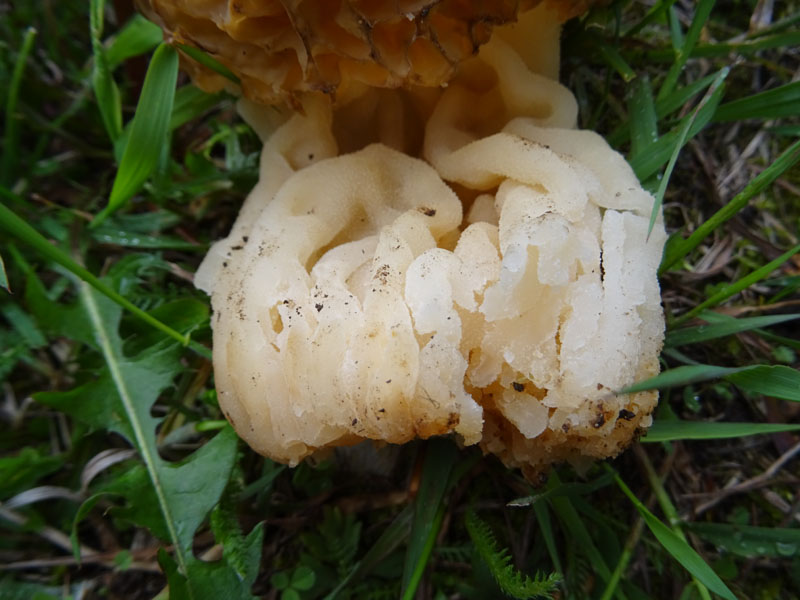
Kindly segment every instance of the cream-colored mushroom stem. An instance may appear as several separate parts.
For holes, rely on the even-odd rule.
[[[575,130],[577,103],[562,85],[531,70],[533,63],[514,48],[513,34],[494,37],[445,89],[436,91],[366,91],[335,112],[324,100],[308,98],[302,114],[295,114],[269,135],[265,113],[255,114],[252,104],[243,110],[265,138],[260,181],[247,200],[228,238],[215,244],[196,275],[196,284],[212,295],[215,375],[220,405],[241,436],[258,452],[293,465],[318,449],[370,439],[400,444],[416,437],[455,433],[467,445],[476,444],[532,477],[554,461],[616,455],[650,421],[657,393],[617,394],[625,386],[656,373],[663,334],[663,319],[656,273],[665,237],[660,217],[648,237],[648,223],[653,203],[624,159],[593,132]],[[348,153],[355,140],[368,144]]]

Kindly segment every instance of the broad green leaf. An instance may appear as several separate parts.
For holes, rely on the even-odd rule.
[[[748,119],[773,119],[796,116],[800,114],[800,80],[773,89],[727,103],[720,106],[714,116],[714,120],[723,122],[730,121],[738,121]]]
[[[673,330],[668,332],[665,341],[665,346],[674,347],[703,342],[785,322],[800,318],[800,314],[766,316],[726,320],[725,322]],[[701,313],[700,318],[704,318]]]
[[[90,30],[93,53],[92,83],[99,110],[107,133],[112,143],[118,139],[122,131],[122,113],[120,93],[111,73],[112,70],[107,59],[105,49],[102,42],[105,0],[90,0]]]
[[[155,439],[154,430],[157,422],[150,414],[150,408],[161,391],[170,385],[179,368],[177,349],[166,347],[151,353],[137,361],[131,362],[120,358],[115,360],[112,368],[103,371],[100,377],[88,383],[65,392],[42,392],[34,395],[35,400],[71,415],[87,424],[94,430],[110,430],[120,434],[134,445],[141,444],[146,440]],[[95,341],[102,349],[104,340],[100,339]],[[131,397],[130,389],[135,390],[135,403]],[[86,319],[85,313],[76,317]],[[123,386],[121,393],[117,386]]]
[[[732,200],[709,219],[702,223],[687,239],[671,244],[666,249],[659,271],[660,274],[674,265],[700,244],[702,240],[745,207],[751,199],[764,190],[800,160],[800,139],[788,148],[762,172],[748,183]]]
[[[81,552],[78,528],[80,524],[88,515],[97,503],[104,495],[102,492],[91,496],[82,502],[73,518],[72,525],[70,532],[70,539],[72,547],[73,556],[80,565]]]
[[[800,529],[796,528],[779,527],[773,528],[716,523],[693,522],[685,524],[685,527],[702,538],[718,547],[720,550],[732,553],[745,558],[764,557],[784,558],[797,556],[800,551]]]
[[[670,554],[688,571],[710,590],[728,600],[737,600],[735,596],[714,571],[688,543],[679,537],[655,516],[647,508],[632,492],[619,476],[615,474],[615,479],[618,485],[632,502],[650,530],[666,551]]]
[[[45,346],[48,342],[30,315],[26,312],[17,304],[13,302],[7,302],[0,305],[0,312],[15,331],[18,332],[22,339],[29,348],[39,348]]]
[[[231,428],[225,429],[181,463],[169,463],[160,458],[156,443],[156,428],[159,420],[151,415],[151,407],[162,390],[169,386],[179,368],[174,347],[162,346],[136,357],[125,356],[118,330],[122,312],[118,306],[92,289],[87,283],[80,285],[80,299],[107,367],[96,380],[69,392],[36,395],[36,400],[56,407],[96,428],[105,428],[118,433],[130,441],[141,457],[149,485],[154,493],[156,506],[168,540],[172,543],[180,572],[187,573],[192,554],[191,547],[194,533],[219,498],[227,482],[235,457],[237,439]],[[129,500],[137,509],[146,508],[141,502],[143,492],[139,488]]]
[[[451,473],[458,458],[457,448],[450,440],[435,438],[428,441],[425,448],[425,456],[419,492],[414,503],[414,515],[408,548],[406,554],[403,575],[403,598],[407,600],[413,597],[426,566],[444,513],[445,497]]]
[[[652,443],[670,441],[723,439],[800,430],[800,425],[793,424],[712,422],[669,420],[656,420],[647,433],[640,441]]]
[[[60,336],[95,347],[95,340],[90,326],[85,318],[85,313],[78,302],[69,303],[51,300],[47,291],[35,272],[31,271],[27,275],[26,279],[25,298],[27,308],[36,320],[38,326],[49,336]]]
[[[126,60],[153,50],[163,40],[163,33],[160,27],[149,21],[137,12],[127,23],[112,39],[105,52],[107,62],[112,71]]]
[[[116,496],[130,500],[109,510],[109,514],[118,521],[148,529],[152,535],[161,540],[170,540],[170,532],[161,513],[158,499],[155,490],[150,482],[147,469],[141,462],[136,461],[131,463],[126,469],[116,473],[112,479],[106,482],[99,488],[101,493]]]
[[[149,311],[148,314],[162,322],[170,323],[171,327],[182,334],[187,335],[208,324],[209,318],[209,308],[207,303],[193,298],[186,297],[166,302]],[[143,326],[140,322],[129,320],[124,325],[122,330],[127,340],[124,347],[126,353],[133,355],[141,353],[167,339],[162,332]],[[132,332],[137,334],[131,337]]]
[[[157,463],[170,514],[175,515],[175,528],[177,532],[177,540],[190,556],[192,542],[195,532],[219,499],[224,489],[233,466],[238,440],[232,428],[227,426],[185,460],[179,463],[168,463],[164,461]]]
[[[241,579],[231,567],[223,560],[209,563],[192,558],[188,566],[188,576],[181,573],[176,563],[163,549],[159,550],[158,560],[166,575],[169,586],[169,600],[250,600],[254,599],[250,590],[258,573],[263,539],[263,527],[257,526],[246,538],[248,562],[247,577]]]
[[[170,45],[161,44],[155,52],[151,60],[131,127],[130,134],[114,182],[108,204],[93,220],[92,227],[97,227],[112,213],[118,209],[140,189],[156,168],[161,150],[167,144],[170,120],[174,101],[178,69],[178,54]]]
[[[293,589],[301,591],[306,591],[312,588],[315,582],[315,572],[308,567],[300,565],[302,566],[297,567],[292,574],[290,584]]]
[[[62,467],[64,461],[63,457],[43,453],[37,448],[29,446],[21,449],[15,456],[5,456],[0,459],[0,500],[5,500],[34,486],[38,480],[56,471]]]

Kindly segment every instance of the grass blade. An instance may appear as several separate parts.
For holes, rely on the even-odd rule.
[[[451,441],[441,438],[434,438],[427,443],[420,489],[414,503],[414,515],[408,548],[405,558],[403,577],[404,600],[413,598],[428,561],[445,510],[445,494],[447,490],[451,473],[458,458],[457,448]]]
[[[113,144],[122,133],[122,113],[120,92],[113,78],[102,42],[105,0],[91,0],[90,7],[90,30],[93,55],[92,83],[99,110],[107,133]]]
[[[127,59],[152,51],[163,39],[162,29],[146,19],[141,14],[135,14],[112,40],[105,52],[109,67],[113,70]]]
[[[189,336],[182,335],[165,324],[145,312],[133,304],[76,262],[59,248],[51,243],[24,221],[7,208],[4,204],[0,204],[0,227],[6,230],[9,234],[32,247],[46,258],[59,264],[140,319],[184,345],[188,346],[205,357],[210,359],[210,352],[202,346],[191,342]],[[3,188],[0,186],[0,195],[7,196],[15,196]]]
[[[7,88],[7,95],[5,99],[5,131],[3,141],[3,154],[0,163],[0,184],[10,185],[12,175],[16,170],[16,165],[20,154],[18,144],[18,127],[19,119],[16,113],[22,79],[27,60],[33,47],[33,43],[37,32],[35,28],[29,27],[26,32],[21,48],[15,62],[10,82]]]
[[[674,62],[666,76],[658,94],[658,99],[662,99],[672,92],[687,61],[691,56],[697,42],[715,4],[715,0],[700,0],[696,5],[694,17],[684,39],[680,41],[680,45],[676,49],[676,54]]]
[[[714,120],[723,122],[750,119],[775,119],[785,117],[797,116],[800,112],[800,80],[757,94],[721,105],[714,116]]]
[[[712,73],[704,77],[679,88],[655,103],[657,117],[662,118],[681,108],[693,97],[709,87],[716,79],[718,73]]]
[[[410,504],[401,512],[383,532],[380,537],[360,561],[355,564],[351,570],[342,580],[333,591],[326,596],[324,600],[333,600],[350,585],[355,583],[378,565],[400,545],[408,536],[414,512]]]
[[[790,314],[786,315],[765,316],[736,319],[732,318],[723,322],[668,331],[665,341],[665,347],[676,347],[684,345],[699,343],[785,322],[800,318],[800,314]],[[701,313],[700,318],[704,318]]]
[[[428,527],[424,540],[421,546],[417,546],[417,550],[414,554],[415,558],[412,569],[409,576],[407,585],[404,590],[402,600],[411,600],[415,597],[417,589],[421,580],[434,546],[437,535],[441,526],[445,511],[445,504],[442,502],[431,520],[426,522]]]
[[[727,380],[741,388],[751,392],[796,402],[800,402],[800,371],[784,365],[760,365],[744,369],[725,377]]]
[[[206,67],[224,77],[233,83],[239,85],[240,81],[238,77],[224,65],[207,53],[195,47],[180,43],[175,45],[183,52],[191,58]]]
[[[622,491],[632,502],[650,530],[665,550],[675,558],[685,569],[710,590],[728,600],[737,600],[736,597],[713,570],[687,542],[683,540],[649,511],[645,505],[639,500],[615,472],[615,480]]]
[[[0,286],[8,292],[10,292],[10,290],[7,276],[4,263],[1,254],[0,256]]]
[[[547,503],[543,502],[537,502],[533,504],[533,509],[541,532],[551,560],[558,574],[563,574],[564,570],[558,553]]]
[[[691,115],[689,119],[686,119],[677,137],[673,151],[664,173],[661,179],[659,187],[655,195],[655,202],[651,213],[648,231],[648,238],[652,230],[657,218],[660,213],[663,200],[671,176],[678,158],[680,151],[688,140],[689,133],[693,126],[698,116],[712,100],[717,92],[722,89],[722,85],[729,71],[726,67],[720,71],[712,84],[696,108]]]
[[[634,83],[633,90],[629,103],[631,138],[631,155],[635,156],[647,151],[650,146],[658,141],[658,133],[657,118],[653,99],[652,90],[649,78],[645,76]]]
[[[800,371],[784,365],[754,365],[736,368],[731,368],[707,365],[684,365],[664,372],[656,376],[624,388],[618,393],[634,393],[647,390],[672,388],[710,380],[725,379],[741,388],[751,392],[793,401],[800,401]]]
[[[665,12],[669,10],[676,0],[660,0],[654,4],[643,18],[637,23],[624,32],[621,37],[626,38],[634,35],[650,24],[661,19]]]
[[[686,365],[674,368],[622,389],[619,393],[635,393],[643,391],[656,389],[660,390],[673,387],[683,386],[704,381],[717,379],[738,372],[740,368],[733,368],[705,365]]]
[[[794,424],[710,422],[670,420],[656,420],[641,441],[650,443],[687,440],[706,440],[736,438],[754,435],[760,435],[800,430],[800,425]]]
[[[800,529],[782,528],[774,528],[716,523],[695,522],[686,524],[687,528],[701,537],[724,550],[745,558],[752,558],[762,556],[777,557],[790,557],[795,555],[800,545]]]
[[[681,24],[676,10],[674,6],[670,6],[668,13],[668,21],[670,36],[670,38],[674,51],[678,51],[684,45],[684,36],[681,28]]]
[[[619,74],[626,83],[634,80],[637,76],[635,72],[625,60],[616,48],[602,40],[598,40],[596,47],[600,55],[605,61],[610,66]]]
[[[748,40],[743,42],[715,43],[708,43],[695,46],[690,58],[710,58],[727,56],[731,54],[739,54],[745,56],[769,49],[793,47],[800,44],[800,34],[792,31],[775,34]],[[643,56],[652,61],[668,61],[674,59],[675,51],[657,49],[645,52]]]
[[[576,547],[588,557],[592,563],[593,567],[606,583],[611,577],[611,572],[608,567],[603,556],[597,548],[582,520],[568,497],[556,495],[549,499],[550,504],[560,520],[567,529],[573,539],[577,541]],[[558,488],[562,484],[554,472],[548,481],[548,491]],[[621,590],[617,590],[617,597],[624,597]]]
[[[717,305],[759,281],[765,278],[782,265],[800,250],[800,243],[777,258],[735,282],[724,287],[714,294],[709,298],[674,321],[675,326],[682,323],[701,313],[704,310]]]
[[[178,53],[170,46],[162,44],[154,54],[146,75],[141,95],[132,124],[130,135],[115,178],[108,204],[93,220],[91,227],[96,227],[137,192],[154,171],[159,160],[160,150],[166,143],[174,100],[178,69]]]
[[[698,227],[687,239],[679,241],[666,248],[664,258],[659,269],[660,274],[669,269],[701,243],[703,239],[725,222],[737,214],[751,199],[769,186],[781,175],[800,161],[800,139],[788,148],[766,169],[748,183],[742,191],[738,194],[725,206]]]
[[[669,132],[665,134],[655,143],[650,146],[647,153],[635,157],[631,157],[630,162],[640,180],[644,181],[656,173],[670,158],[676,150],[695,136],[712,118],[722,97],[724,89],[722,83],[730,70],[726,67],[716,73],[714,82],[718,87],[707,92],[697,109],[685,117]],[[691,125],[687,129],[686,125],[687,121],[691,121]]]
[[[190,84],[183,86],[177,90],[175,97],[173,109],[170,119],[169,129],[173,130],[194,119],[205,113],[221,102],[230,97],[226,93],[209,94]]]
[[[718,75],[717,73],[712,73],[702,78],[674,91],[668,96],[661,100],[654,102],[655,111],[657,120],[662,119],[681,108],[695,96],[708,88],[714,81]],[[623,144],[627,136],[630,136],[630,131],[632,118],[628,121],[624,122],[607,137],[607,140],[612,146],[617,147]]]

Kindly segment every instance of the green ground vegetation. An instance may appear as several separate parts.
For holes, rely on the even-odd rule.
[[[381,471],[364,478],[351,458],[304,464],[292,470],[256,455],[239,442],[217,408],[211,365],[208,299],[191,285],[192,274],[211,242],[224,235],[257,175],[258,137],[236,116],[231,95],[205,95],[178,72],[177,50],[163,44],[160,31],[118,3],[18,0],[0,5],[0,432],[0,599],[111,598],[452,599],[552,596],[565,599],[744,598],[756,600],[800,598],[799,404],[800,245],[800,7],[795,0],[611,1],[566,26],[562,77],[580,101],[582,126],[600,131],[625,155],[663,208],[670,233],[660,273],[668,329],[660,376],[636,386],[663,390],[655,424],[648,435],[617,459],[576,471],[567,465],[555,469],[535,487],[475,449],[460,451],[451,440],[438,439],[380,450]]]

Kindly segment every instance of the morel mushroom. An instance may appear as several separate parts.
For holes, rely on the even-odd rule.
[[[407,84],[436,86],[451,79],[460,63],[474,54],[490,37],[494,26],[514,21],[519,13],[539,4],[540,0],[288,0],[136,0],[143,13],[162,26],[172,39],[202,49],[227,67],[240,78],[245,95],[259,102],[295,100],[306,91],[334,92],[339,88],[355,84],[392,88]],[[217,91],[227,84],[225,79],[185,56],[184,65],[199,86],[209,91]],[[561,19],[583,12],[589,0],[558,0],[550,2]]]
[[[620,388],[656,373],[664,328],[656,272],[665,236],[660,217],[648,236],[652,197],[642,189],[628,164],[595,133],[575,130],[577,106],[570,92],[554,80],[557,52],[559,13],[544,4],[523,15],[517,24],[500,27],[476,56],[450,61],[440,88],[415,87],[415,65],[391,68],[379,85],[405,85],[397,90],[369,88],[370,78],[353,76],[356,84],[334,98],[312,91],[317,80],[342,86],[352,47],[340,61],[336,77],[324,75],[318,34],[298,33],[313,73],[304,62],[301,75],[261,81],[263,95],[243,78],[245,94],[263,101],[290,92],[300,109],[274,129],[269,111],[244,100],[240,110],[264,139],[260,181],[247,199],[229,237],[215,244],[196,275],[196,284],[212,295],[215,375],[221,408],[239,433],[256,451],[293,465],[321,448],[353,444],[366,439],[398,443],[454,432],[465,445],[476,444],[532,477],[555,461],[615,455],[650,421],[657,393],[619,394]],[[228,36],[214,51],[232,66],[234,29],[213,19],[232,19],[227,3],[203,2],[192,14],[182,3],[151,0],[163,21],[199,24],[199,11],[214,23],[201,26],[208,36]],[[258,45],[257,27],[248,27],[242,52]],[[356,9],[354,1],[336,4],[336,16]],[[232,3],[246,12],[262,4]],[[411,10],[409,20],[417,23],[422,13]],[[277,50],[281,45],[265,41],[260,45]]]

